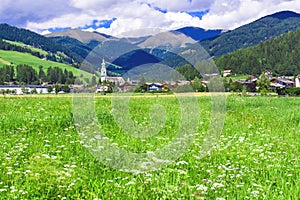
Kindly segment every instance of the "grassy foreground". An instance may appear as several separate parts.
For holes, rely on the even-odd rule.
[[[184,156],[160,170],[145,173],[135,174],[112,169],[106,166],[93,157],[89,151],[83,145],[74,123],[72,109],[72,98],[59,97],[53,98],[27,98],[0,97],[0,165],[0,199],[7,199],[219,199],[298,199],[300,195],[300,164],[299,160],[300,124],[300,98],[257,97],[253,98],[228,96],[226,101],[227,107],[225,123],[217,143],[211,149],[206,157],[199,157],[199,153],[211,119],[211,107],[210,96],[196,97],[200,108],[199,125],[194,135],[194,141]],[[180,125],[180,109],[178,101],[173,97],[163,97],[157,96],[157,98],[132,98],[129,103],[132,119],[140,126],[144,126],[150,123],[149,112],[151,105],[158,104],[165,107],[167,119],[165,125],[158,134],[150,138],[142,139],[134,138],[123,133],[111,113],[112,105],[109,97],[95,99],[96,115],[107,136],[116,146],[127,151],[137,152],[153,151],[164,146],[173,139]]]

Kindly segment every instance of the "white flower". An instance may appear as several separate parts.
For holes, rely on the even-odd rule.
[[[180,165],[189,164],[185,161],[180,161],[176,163],[176,165]]]
[[[214,183],[212,187],[217,188],[224,187],[224,185],[220,183]]]
[[[257,197],[259,193],[260,192],[256,190],[251,192],[254,197]]]
[[[133,181],[131,181],[125,184],[127,186],[128,185],[132,185],[136,183]]]
[[[199,190],[204,191],[206,192],[208,188],[205,186],[201,184],[199,185],[197,185],[197,189],[195,190]]]

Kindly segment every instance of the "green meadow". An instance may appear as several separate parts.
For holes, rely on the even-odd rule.
[[[32,51],[34,52],[38,52],[43,55],[47,55],[48,53],[48,52],[38,48],[33,47],[29,45],[24,44],[24,43],[12,41],[7,40],[3,40],[6,42],[17,46],[24,47],[28,46],[26,47],[28,48]]]
[[[43,69],[46,70],[50,67],[58,67],[62,69],[67,69],[68,71],[72,71],[74,75],[79,76],[82,74],[85,77],[91,78],[93,76],[91,74],[82,70],[78,69],[66,64],[51,61],[47,60],[43,60],[30,54],[13,51],[10,51],[0,50],[0,66],[14,64],[12,65],[16,66],[20,64],[25,64],[31,66],[36,70],[38,71],[39,70],[39,66],[43,66]]]
[[[272,199],[277,200],[298,199],[300,195],[300,148],[300,117],[299,112],[300,98],[264,97],[248,97],[228,96],[226,100],[226,114],[223,129],[204,157],[199,154],[209,139],[205,141],[212,118],[211,98],[207,96],[197,96],[198,110],[196,129],[192,134],[193,139],[189,147],[185,149],[185,154],[162,168],[153,171],[139,172],[126,172],[112,168],[95,158],[85,145],[74,119],[73,101],[72,96],[46,95],[26,96],[0,96],[0,199],[206,199],[210,200],[245,199]],[[128,102],[130,117],[136,126],[143,128],[165,116],[165,122],[157,134],[146,138],[139,138],[126,134],[119,122],[113,115],[114,109],[118,109],[112,102],[112,96],[98,96],[91,102],[95,107],[94,112],[96,120],[110,142],[116,147],[125,151],[135,153],[152,152],[162,148],[174,139],[181,125],[181,106],[178,100],[173,96],[155,95],[132,97]],[[158,115],[151,115],[151,108],[156,105],[163,107],[165,111]],[[86,111],[87,107],[82,107],[82,111]]]

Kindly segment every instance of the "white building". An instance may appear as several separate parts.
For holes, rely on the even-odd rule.
[[[26,90],[26,92],[31,93],[32,93],[35,89],[38,94],[44,94],[48,93],[47,87],[38,85],[27,85],[23,86],[17,85],[0,85],[0,91],[2,90],[6,91],[10,91],[10,93],[19,94],[23,94],[25,93],[21,90]]]
[[[295,82],[295,87],[300,87],[300,73],[297,77],[296,75]]]

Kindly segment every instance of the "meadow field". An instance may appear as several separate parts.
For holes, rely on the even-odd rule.
[[[29,54],[14,51],[10,51],[0,50],[0,67],[5,65],[9,65],[13,64],[16,68],[17,65],[24,64],[28,65],[32,67],[38,72],[39,70],[39,66],[43,66],[44,71],[46,72],[46,70],[50,67],[58,67],[62,69],[63,70],[65,69],[69,71],[73,72],[73,74],[79,77],[82,73],[83,76],[91,79],[92,75],[92,74],[89,73],[80,69],[78,69],[69,65],[61,63],[51,61],[47,60],[43,60],[39,58]]]
[[[216,141],[203,158],[199,153],[206,142],[207,131],[212,120],[212,112],[211,98],[207,96],[197,96],[198,108],[197,126],[192,135],[193,140],[184,155],[160,169],[153,171],[131,173],[112,168],[99,161],[85,146],[74,121],[73,99],[71,95],[40,95],[30,96],[0,96],[0,199],[182,199],[211,199],[215,200],[240,199],[300,199],[300,164],[299,160],[300,128],[300,98],[266,97],[250,97],[230,96],[226,97],[226,114],[223,128]],[[180,104],[174,96],[155,95],[141,98],[130,98],[129,105],[130,115],[133,121],[140,127],[147,126],[153,122],[149,114],[153,105],[164,106],[166,119],[164,125],[157,134],[147,138],[139,138],[126,134],[118,124],[112,113],[113,107],[110,96],[99,96],[93,100],[96,118],[110,141],[115,146],[126,151],[135,153],[152,152],[162,148],[173,140],[180,126]],[[196,116],[190,115],[191,120]]]

